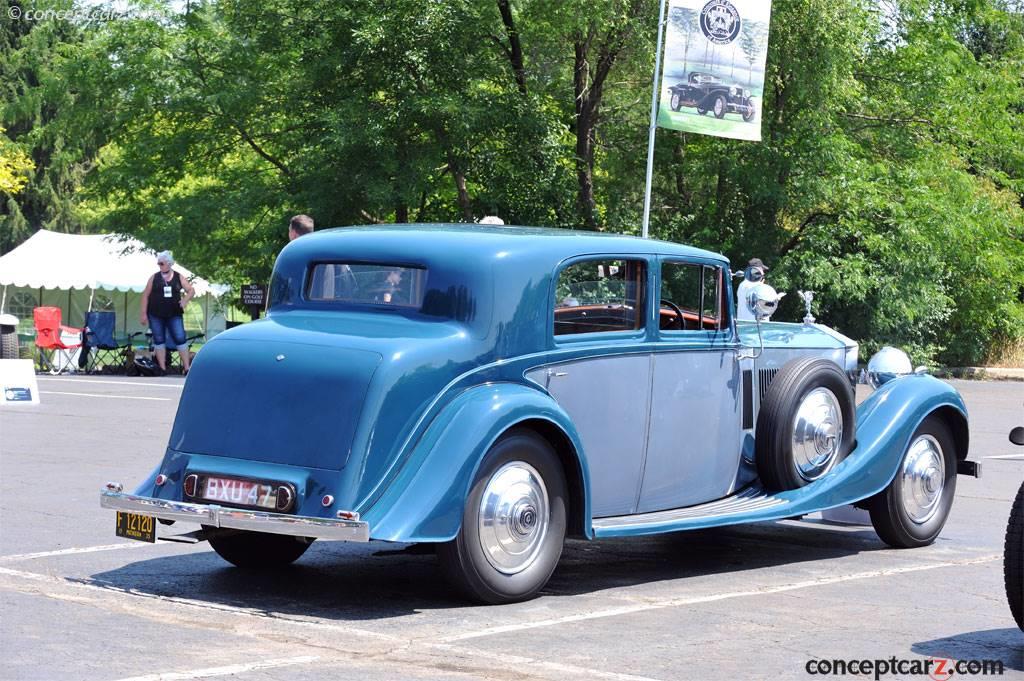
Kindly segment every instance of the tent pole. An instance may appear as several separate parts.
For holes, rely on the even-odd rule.
[[[0,298],[0,314],[2,314],[4,309],[6,299],[7,285],[4,285],[3,288],[2,298]]]
[[[128,292],[126,291],[124,295],[124,304],[123,327],[123,334],[126,338],[128,336],[127,331],[128,305]]]
[[[90,298],[88,306],[87,312],[91,312],[92,310],[92,306],[94,298],[95,290],[94,288],[90,288]]]
[[[208,291],[204,298],[204,326],[203,330],[204,334],[208,334],[209,320],[209,304],[211,295]]]

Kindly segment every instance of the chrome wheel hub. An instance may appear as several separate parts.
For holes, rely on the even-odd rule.
[[[539,555],[547,533],[550,518],[547,492],[540,474],[529,464],[517,461],[505,464],[494,473],[488,481],[481,498],[478,519],[479,542],[486,558],[496,570],[506,574],[515,574],[529,567]]]
[[[908,517],[917,524],[927,523],[937,512],[943,495],[945,479],[945,466],[943,452],[937,440],[930,435],[921,435],[912,442],[904,459],[901,473],[902,477],[902,488],[901,500]]]
[[[837,460],[843,436],[843,418],[838,399],[831,390],[821,387],[810,391],[800,404],[794,419],[792,446],[793,455],[798,474],[806,481],[816,480],[830,470]]]

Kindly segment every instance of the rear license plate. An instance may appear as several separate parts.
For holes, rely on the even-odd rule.
[[[243,506],[248,506],[275,510],[277,506],[277,486],[249,481],[209,476],[204,479],[201,485],[200,496],[205,500]]]
[[[154,543],[156,539],[155,524],[155,517],[127,512],[117,511],[116,516],[116,522],[115,531],[117,536],[145,542]]]

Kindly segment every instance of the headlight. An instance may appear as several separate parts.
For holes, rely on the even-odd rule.
[[[750,91],[746,89],[745,88],[742,92],[743,97],[749,99],[751,95]]]
[[[747,303],[749,307],[754,313],[757,319],[763,321],[768,321],[771,315],[775,312],[782,297],[786,295],[785,293],[779,293],[772,287],[765,283],[761,283],[751,289],[747,296]]]
[[[913,369],[908,354],[896,348],[885,346],[868,361],[867,374],[867,381],[875,389],[896,378],[913,373]]]

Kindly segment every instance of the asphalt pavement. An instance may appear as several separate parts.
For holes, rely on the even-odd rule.
[[[647,538],[568,542],[558,569],[538,600],[490,608],[468,604],[446,585],[429,547],[381,543],[357,544],[318,542],[293,566],[273,574],[246,573],[223,562],[206,544],[142,543],[115,538],[113,513],[99,508],[99,490],[107,480],[122,481],[129,490],[160,461],[181,394],[182,378],[40,377],[41,406],[0,408],[0,679],[175,680],[208,678],[259,679],[577,679],[642,680],[809,678],[808,662],[837,660],[999,660],[1006,678],[1024,678],[1024,637],[1010,616],[1003,590],[1002,545],[1010,504],[1024,476],[1024,449],[1008,443],[1007,432],[1024,421],[1024,382],[954,381],[971,411],[971,459],[983,461],[983,479],[960,477],[950,520],[935,545],[913,550],[887,549],[869,527],[836,525],[808,518]],[[929,678],[891,673],[880,678]]]

